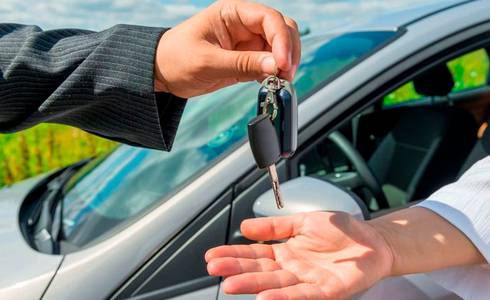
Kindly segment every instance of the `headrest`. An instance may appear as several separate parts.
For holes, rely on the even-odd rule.
[[[451,73],[449,69],[446,64],[440,64],[417,76],[413,81],[416,92],[421,95],[429,97],[440,96],[447,96],[452,90],[455,84]]]

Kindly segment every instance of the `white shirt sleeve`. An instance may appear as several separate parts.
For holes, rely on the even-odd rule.
[[[464,233],[479,250],[488,262],[490,262],[490,156],[474,164],[457,182],[446,186],[437,191],[426,200],[417,205],[431,210],[444,218]],[[478,300],[483,299],[490,299],[490,266],[487,264],[478,266],[451,268],[430,273],[431,277],[447,289],[466,299]]]

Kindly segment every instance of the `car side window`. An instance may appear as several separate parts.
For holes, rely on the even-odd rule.
[[[489,82],[490,66],[489,58],[487,50],[483,49],[480,49],[463,55],[448,62],[447,65],[450,71],[454,81],[454,86],[451,92],[453,94],[487,86]],[[410,81],[387,95],[383,98],[383,107],[387,108],[407,104],[412,104],[417,101],[423,100],[425,97],[417,93],[413,82]]]
[[[490,66],[488,54],[485,49],[479,49],[481,50],[474,51],[452,60],[447,64],[452,74],[455,81],[455,85],[452,92],[454,93],[481,87],[488,85],[488,81]]]
[[[292,177],[301,176],[308,176],[331,182],[357,194],[372,212],[408,206],[413,202],[425,199],[439,188],[457,179],[477,142],[478,122],[488,116],[481,116],[490,110],[490,94],[487,88],[489,76],[489,60],[486,50],[477,50],[458,57],[446,63],[432,65],[419,74],[396,90],[387,92],[386,96],[350,119],[343,120],[343,125],[312,142],[307,143],[308,146],[298,153],[291,163]]]

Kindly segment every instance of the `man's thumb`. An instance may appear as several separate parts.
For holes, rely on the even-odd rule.
[[[272,55],[266,55],[268,56],[264,56],[261,61],[261,69],[262,73],[267,74],[278,74],[277,65]]]
[[[217,67],[221,70],[223,76],[236,78],[242,81],[256,80],[261,78],[265,75],[277,74],[277,68],[275,60],[270,52],[246,51],[229,51],[225,50],[222,53],[221,59],[218,59]]]

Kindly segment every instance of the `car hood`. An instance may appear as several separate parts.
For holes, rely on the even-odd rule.
[[[40,299],[62,261],[63,256],[42,254],[36,251],[30,247],[24,238],[20,230],[19,221],[19,210],[23,200],[32,187],[47,175],[42,175],[16,184],[12,186],[0,190],[0,299]]]

